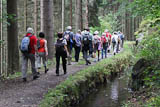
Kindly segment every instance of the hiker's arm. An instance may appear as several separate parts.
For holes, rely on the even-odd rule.
[[[69,54],[69,53],[66,45],[64,45],[64,47],[67,53],[67,57]]]
[[[45,47],[44,45],[46,56],[48,56],[48,50],[47,45],[47,41],[45,39]]]

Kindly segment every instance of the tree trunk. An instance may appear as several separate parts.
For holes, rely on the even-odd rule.
[[[70,0],[70,26],[72,26],[72,0]]]
[[[86,6],[85,4],[86,9],[85,22],[85,28],[86,28],[90,27],[88,25],[89,22],[88,21],[88,4],[89,0],[86,0]]]
[[[2,42],[1,44],[2,38],[2,28],[1,30],[2,26],[2,21],[0,20],[0,76],[1,78],[2,70]],[[0,19],[3,19],[2,18],[2,0],[0,0]]]
[[[75,5],[75,19],[76,17],[75,22],[75,30],[78,31],[78,29],[81,29],[81,0],[76,0]]]
[[[43,17],[44,13],[43,15],[44,8],[43,10],[44,6],[43,5],[43,0],[40,0],[40,3],[41,7],[40,5],[41,14],[40,12],[41,16],[40,14],[41,18],[41,22],[40,20],[41,26],[40,28],[41,30],[42,33],[44,31],[43,27],[44,29],[43,25],[44,27],[44,15]]]
[[[38,19],[37,14],[38,16],[37,11],[37,0],[34,0],[34,32],[36,36],[37,34],[37,17]]]
[[[11,15],[14,17],[10,18],[10,16],[7,20],[9,24],[7,25],[7,29],[8,35],[7,33],[8,37],[7,35],[8,39],[8,73],[13,73],[19,71],[19,58],[18,43],[18,35],[17,20],[17,0],[7,0],[7,12],[9,16]]]
[[[53,40],[54,33],[53,32],[53,0],[43,0],[43,6],[44,4],[43,11],[43,15],[44,19],[43,17],[44,21],[43,19],[44,25],[43,26],[44,32],[46,36],[46,38],[48,42],[47,47],[48,45],[48,54],[49,52],[48,57],[50,59],[54,58],[53,57],[54,52],[53,45],[54,45]]]
[[[62,33],[64,30],[64,0],[62,0]]]
[[[81,13],[80,12],[81,22],[81,30],[83,30],[83,8],[82,10],[83,4],[82,6],[83,2],[82,4],[83,0],[79,0],[81,1],[80,9]]]
[[[26,32],[27,28],[27,0],[24,0],[24,32]]]

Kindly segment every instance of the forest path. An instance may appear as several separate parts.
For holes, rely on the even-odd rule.
[[[64,81],[69,75],[73,75],[77,72],[88,67],[93,65],[97,63],[96,62],[92,62],[92,64],[88,66],[84,65],[80,65],[75,62],[72,62],[72,65],[67,65],[67,71],[68,71],[66,75],[65,76],[61,70],[60,75],[61,76],[56,76],[55,72],[55,68],[51,68],[46,75],[44,72],[41,73],[39,78],[36,80],[32,80],[32,75],[28,76],[27,80],[29,80],[25,83],[23,83],[21,78],[20,77],[12,80],[8,80],[3,82],[0,82],[0,107],[38,107],[38,106],[46,93],[48,92],[48,90],[56,87],[56,85],[60,84],[60,82]],[[114,56],[112,55],[114,54],[110,53],[109,52],[108,57]],[[102,61],[104,60],[99,60]]]

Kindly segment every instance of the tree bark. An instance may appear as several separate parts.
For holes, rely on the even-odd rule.
[[[75,30],[78,31],[78,29],[81,29],[81,0],[76,0],[75,5],[75,18],[76,16],[75,23]]]
[[[17,22],[17,0],[7,0],[7,14],[10,16],[10,15],[14,17],[10,17],[12,18],[9,17],[7,20],[9,24],[8,26],[7,24],[7,29],[8,35],[7,33],[8,37],[7,35],[8,39],[8,73],[13,73],[19,71],[19,58],[18,43],[18,30],[17,25],[18,27]]]
[[[1,44],[2,38],[2,21],[0,20],[0,77],[2,73],[2,42]],[[0,19],[3,19],[2,18],[2,0],[0,0]]]
[[[44,31],[43,27],[44,29],[43,25],[44,27],[44,19],[43,12],[44,14],[43,10],[44,11],[43,7],[44,8],[43,4],[43,0],[40,0],[40,8],[41,14],[40,12],[41,16],[40,14],[41,19],[40,24],[41,22],[41,26],[40,29],[42,33]]]
[[[46,36],[46,38],[48,42],[47,47],[48,45],[48,58],[51,59],[53,58],[54,51],[53,46],[54,45],[53,40],[54,33],[53,32],[53,0],[43,0],[43,6],[44,4],[43,11],[43,18],[44,16],[43,20],[44,18],[43,23],[44,21],[43,29]]]
[[[86,28],[90,27],[87,25],[89,24],[88,19],[88,4],[89,0],[86,0],[86,5],[85,6],[86,10],[85,19],[85,28]]]
[[[24,32],[26,32],[27,28],[27,0],[24,0]]]
[[[62,0],[62,33],[64,30],[64,0]]]
[[[37,10],[37,0],[34,0],[34,32],[36,36],[37,34],[37,15],[38,17]]]
[[[72,26],[72,0],[70,0],[70,26]]]

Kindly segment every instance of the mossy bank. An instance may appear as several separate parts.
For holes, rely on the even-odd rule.
[[[116,74],[122,71],[129,66],[130,66],[131,62],[132,53],[131,48],[133,44],[134,43],[128,42],[126,42],[125,45],[123,52],[120,53],[115,56],[103,60],[97,63],[96,65],[88,67],[87,69],[82,70],[78,72],[73,76],[69,76],[65,81],[60,84],[55,88],[50,90],[45,96],[40,105],[42,107],[67,107],[72,106],[78,103],[87,95],[88,95],[90,91],[94,89],[98,84],[101,84],[105,82],[114,74]]]

